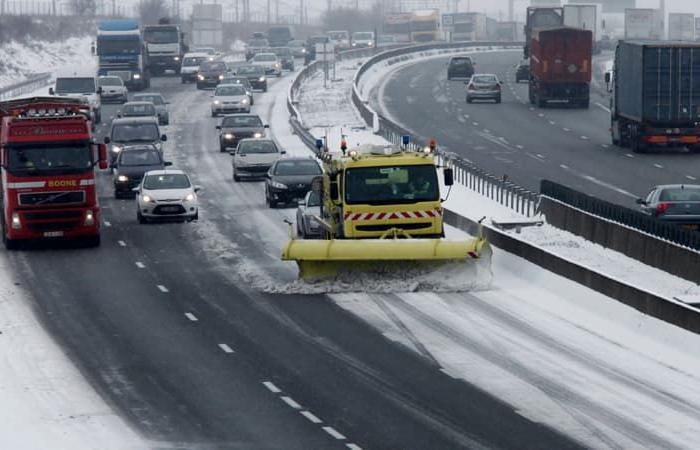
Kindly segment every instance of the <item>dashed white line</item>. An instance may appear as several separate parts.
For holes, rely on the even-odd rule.
[[[264,381],[262,384],[269,390],[274,393],[280,393],[281,391],[275,384],[269,381]]]
[[[529,109],[530,111],[534,111],[536,109],[534,107],[530,107]]]
[[[551,125],[555,125],[556,123],[555,121],[549,120],[549,124]]]
[[[580,139],[584,140],[588,140],[589,138],[586,136],[580,136]]]
[[[490,134],[490,130],[488,129],[484,129],[483,132],[489,134]]]
[[[231,347],[224,343],[217,344],[224,352],[229,354],[234,353],[234,351]]]
[[[560,167],[561,168],[565,170],[567,170],[570,168],[567,165],[561,164]]]
[[[607,112],[609,113],[611,112],[609,108],[604,105],[603,105],[600,103],[596,102],[595,105]]]
[[[606,149],[610,147],[610,145],[608,144],[601,144],[601,147]]]
[[[693,176],[690,175],[686,175],[685,177],[690,180],[694,181],[698,179],[697,178]]]
[[[634,158],[634,155],[629,153],[626,153],[625,156],[630,158]]]
[[[168,293],[169,292],[168,288],[163,285],[157,285],[157,287],[160,291],[164,293]]]
[[[544,117],[544,113],[538,113],[538,117]]]
[[[523,145],[517,144],[514,146],[519,149],[523,149],[524,147]]]
[[[126,247],[126,242],[122,240],[118,240],[118,245],[122,247]]]
[[[663,169],[664,168],[663,165],[656,163],[652,164],[655,165],[653,166],[659,169]]]
[[[286,404],[295,409],[301,409],[301,405],[294,400],[290,397],[286,396],[285,396],[280,397],[282,401],[284,401]]]
[[[105,222],[103,222],[106,227],[111,227],[112,224],[110,224],[112,223],[106,220],[103,221]]]
[[[310,421],[315,424],[319,424],[323,421],[309,411],[300,411],[300,413]]]
[[[540,154],[536,154],[537,157],[541,159],[544,159],[545,157],[544,155]]]
[[[480,124],[477,122],[473,122],[473,126],[477,126]]]
[[[571,130],[568,128],[565,127],[561,129],[566,132],[570,132]]]
[[[138,268],[144,269],[146,267],[145,264],[139,261],[136,261],[135,264]]]
[[[349,445],[348,443],[346,447],[352,450],[362,450],[362,448],[357,445],[353,443],[350,443]]]
[[[184,314],[189,320],[193,322],[197,322],[198,320],[198,318],[193,314],[188,312]]]
[[[345,440],[346,438],[345,436],[340,433],[332,427],[328,426],[326,426],[321,428],[333,437],[338,440]]]

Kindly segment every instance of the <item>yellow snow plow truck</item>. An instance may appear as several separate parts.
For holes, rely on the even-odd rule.
[[[419,151],[408,151],[396,146],[363,145],[346,153],[322,153],[324,175],[314,180],[312,190],[321,195],[320,215],[311,218],[320,224],[323,231],[320,239],[301,239],[293,237],[283,249],[282,260],[297,261],[300,279],[319,280],[334,278],[343,273],[365,274],[370,272],[382,275],[400,273],[408,280],[416,274],[440,269],[454,275],[454,268],[461,265],[472,268],[486,265],[490,269],[491,251],[488,242],[482,237],[465,240],[448,240],[444,238],[443,212],[438,169],[433,149],[429,148]],[[446,168],[442,171],[446,187],[453,184],[453,169]]]

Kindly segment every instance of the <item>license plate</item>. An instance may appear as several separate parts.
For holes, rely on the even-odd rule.
[[[43,235],[45,237],[61,237],[65,234],[64,233],[63,231],[52,231],[48,232],[44,232]]]
[[[178,207],[172,206],[166,206],[168,207],[163,207],[160,209],[164,212],[176,212],[180,209]]]

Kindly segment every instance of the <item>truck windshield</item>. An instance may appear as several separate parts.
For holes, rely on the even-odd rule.
[[[439,199],[439,188],[435,166],[431,165],[374,167],[347,169],[345,179],[345,199],[348,204],[375,204],[414,203],[422,201],[435,201]]]
[[[82,78],[76,77],[72,78],[58,78],[56,81],[56,86],[55,91],[60,94],[63,93],[96,93],[95,79],[91,77],[86,77]]]
[[[175,43],[179,42],[179,35],[176,29],[145,29],[144,32],[144,40],[150,43],[159,44],[171,43]]]
[[[39,174],[52,174],[79,173],[92,168],[93,164],[91,152],[86,143],[47,145],[43,143],[8,147],[8,171],[16,175],[22,175],[29,176]]]
[[[118,39],[110,39],[103,37],[98,37],[97,44],[97,53],[99,56],[112,55],[136,55],[141,53],[141,44],[140,39],[137,35],[135,38],[125,39],[124,38]]]
[[[111,140],[117,142],[132,142],[147,141],[151,142],[159,140],[158,128],[155,124],[149,123],[143,123],[141,124],[122,124],[114,125],[112,132]]]

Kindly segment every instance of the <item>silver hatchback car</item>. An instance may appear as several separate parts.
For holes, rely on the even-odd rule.
[[[495,74],[473,74],[469,80],[464,82],[467,86],[466,91],[466,102],[471,104],[473,100],[493,100],[497,103],[501,103],[501,92],[502,83]]]

